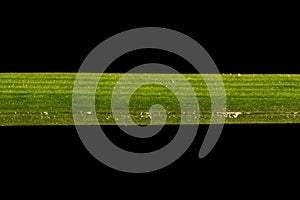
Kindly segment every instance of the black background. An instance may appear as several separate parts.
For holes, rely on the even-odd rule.
[[[110,188],[114,189],[111,195],[119,193],[120,188],[126,188],[128,194],[137,189],[143,191],[145,195],[162,190],[172,192],[193,186],[200,193],[215,187],[221,188],[225,187],[234,190],[244,190],[248,193],[266,190],[270,186],[279,190],[285,186],[290,186],[293,180],[299,179],[299,147],[298,142],[300,125],[225,125],[220,139],[213,151],[201,161],[197,156],[207,126],[200,126],[199,134],[190,149],[178,161],[163,169],[149,174],[131,174],[119,172],[109,168],[98,162],[86,151],[79,138],[74,127],[1,127],[1,164],[3,175],[9,175],[5,182],[9,187],[28,186],[39,190],[53,188],[63,190],[70,186],[79,193],[81,187],[88,186],[100,194]],[[3,14],[1,33],[1,72],[76,72],[89,52],[102,41],[110,36],[132,28],[151,26],[170,28],[184,33],[198,41],[209,53],[222,73],[300,73],[299,48],[300,44],[297,13],[291,10],[283,14],[280,10],[273,13],[267,8],[260,12],[253,10],[246,13],[241,9],[238,13],[226,12],[209,12],[203,16],[196,12],[190,17],[181,12],[171,16],[167,13],[159,15],[154,11],[147,14],[140,11],[127,18],[129,11],[115,16],[116,10],[111,10],[102,15],[78,12],[68,14],[72,8],[67,7],[61,11],[49,9],[49,11],[41,10],[19,12],[19,10],[9,14]],[[179,67],[181,72],[193,72],[192,66],[181,68],[182,60],[160,52],[149,50],[130,55],[109,68],[111,72],[121,72],[127,69],[122,67],[139,64],[143,62],[156,61]],[[99,7],[99,12],[103,12],[104,8]],[[177,128],[169,126],[170,131]]]

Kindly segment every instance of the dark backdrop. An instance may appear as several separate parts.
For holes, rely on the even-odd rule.
[[[284,18],[280,15],[264,16],[258,17],[250,16],[246,18],[222,18],[221,16],[214,18],[209,17],[205,18],[183,18],[170,20],[163,18],[137,19],[138,17],[128,20],[119,19],[107,21],[102,19],[98,21],[96,15],[92,18],[70,17],[62,17],[53,15],[47,16],[21,16],[2,23],[1,51],[1,72],[28,72],[45,71],[74,72],[78,71],[80,65],[89,52],[98,44],[107,38],[122,31],[137,27],[154,26],[170,28],[184,33],[198,41],[208,52],[216,63],[221,73],[299,73],[299,49],[300,43],[297,17],[293,15]],[[122,64],[128,65],[140,62],[153,61],[167,62],[172,65],[172,59],[159,52],[140,52],[135,56],[124,58]],[[194,71],[185,66],[179,66],[186,73]],[[114,67],[115,71],[127,70],[120,67]],[[175,58],[174,65],[179,63]]]
[[[165,190],[169,186],[174,193],[174,187],[193,186],[200,190],[216,186],[243,189],[243,184],[247,184],[248,189],[253,188],[264,190],[266,184],[280,188],[299,176],[298,154],[299,150],[298,139],[299,125],[225,125],[222,135],[214,150],[205,158],[201,160],[196,157],[207,126],[201,126],[199,136],[184,156],[167,168],[148,174],[132,174],[122,173],[111,169],[101,164],[92,157],[85,149],[78,138],[75,127],[1,127],[1,151],[2,165],[5,169],[4,173],[9,175],[7,182],[17,183],[23,186],[28,185],[28,180],[34,181],[32,187],[53,183],[63,188],[71,184],[80,187],[86,185],[96,187],[97,191],[104,192],[104,184],[110,188],[114,188],[116,193],[120,187],[138,188],[143,191],[144,185],[152,190]],[[297,19],[292,14],[283,19],[281,14],[254,18],[256,12],[251,12],[242,19],[239,14],[227,19],[225,13],[212,19],[211,15],[197,18],[197,13],[194,17],[184,19],[168,18],[164,14],[161,18],[140,19],[138,15],[127,20],[121,15],[114,20],[105,21],[102,16],[90,16],[83,18],[80,14],[75,16],[60,16],[55,12],[41,13],[35,14],[23,13],[15,18],[6,16],[3,21],[1,31],[1,72],[76,72],[84,59],[91,50],[102,41],[112,35],[128,29],[147,26],[156,26],[174,29],[189,35],[200,43],[208,52],[217,64],[221,73],[300,73],[299,48],[300,41]],[[186,73],[194,73],[193,69],[184,60],[166,52],[150,50],[145,50],[129,54],[121,58],[110,67],[109,72],[124,72],[132,66],[146,62],[161,62],[175,67],[180,71]],[[177,127],[170,126],[167,130],[171,131]],[[117,131],[111,127],[111,131]]]

